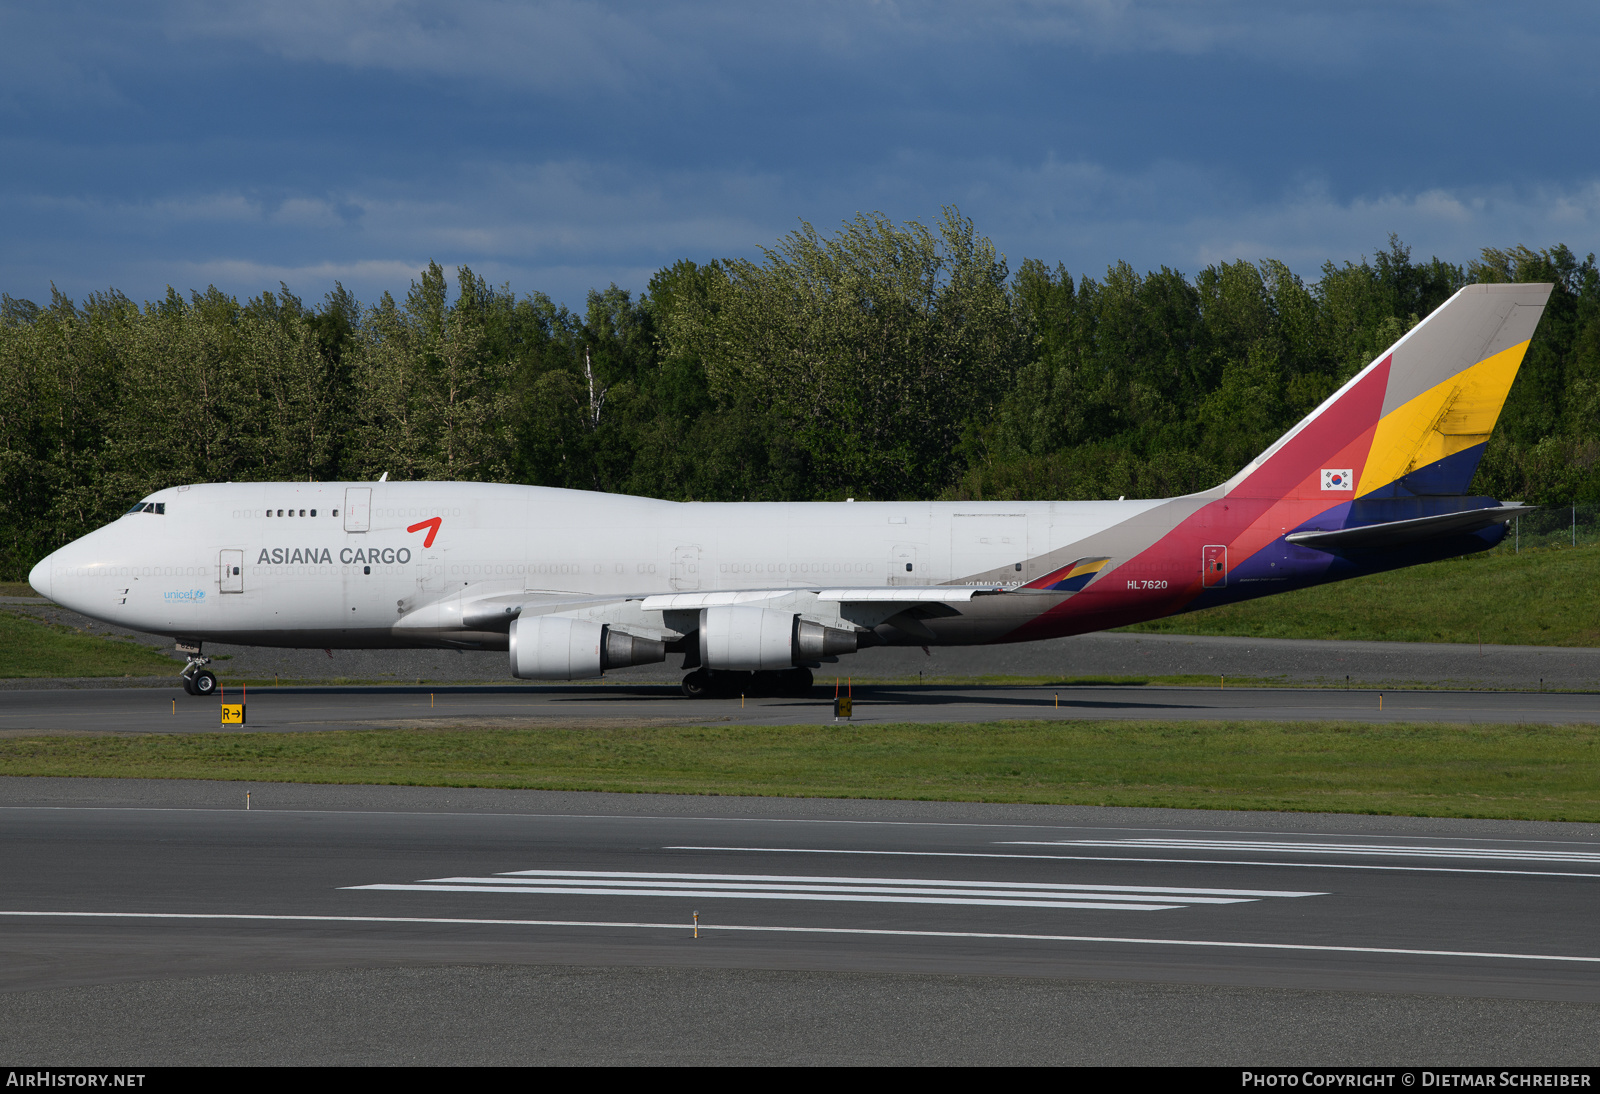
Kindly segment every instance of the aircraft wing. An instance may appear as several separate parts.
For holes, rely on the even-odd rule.
[[[907,586],[902,587],[828,588],[792,588],[673,593],[652,595],[645,598],[641,606],[647,611],[685,610],[736,604],[751,604],[799,594],[811,594],[820,602],[898,605],[905,607],[934,603],[964,603],[976,596],[993,595],[1004,591],[996,587],[968,586]]]
[[[670,613],[697,612],[705,608],[737,605],[766,606],[820,618],[829,624],[851,625],[868,631],[885,622],[915,637],[930,639],[935,637],[922,620],[959,615],[959,606],[979,597],[1005,594],[1006,590],[992,586],[962,586],[942,585],[844,588],[796,588],[656,594],[645,598],[640,606],[645,612],[662,611],[664,621],[681,631],[696,625],[681,616],[673,621]]]
[[[626,598],[616,596],[572,593],[549,593],[516,590],[512,591],[491,591],[482,595],[466,596],[456,593],[414,605],[402,605],[402,613],[393,626],[399,631],[505,631],[514,619],[522,615],[561,614],[597,609],[623,602]]]
[[[688,621],[681,617],[668,623],[665,615],[731,605],[757,605],[840,619],[868,629],[891,618],[916,630],[915,619],[960,614],[956,606],[979,596],[997,595],[1005,590],[978,586],[910,586],[850,588],[782,588],[665,593],[627,596],[515,591],[493,591],[471,597],[458,594],[414,606],[408,605],[394,625],[400,631],[504,631],[520,616],[563,615],[604,620],[625,626],[681,630]]]

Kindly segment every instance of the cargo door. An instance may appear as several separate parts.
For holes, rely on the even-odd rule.
[[[428,599],[428,594],[437,594],[445,591],[446,553],[441,547],[423,548],[418,553],[416,568],[416,583],[420,599]]]
[[[223,549],[219,555],[219,584],[221,593],[243,593],[243,550]]]
[[[1015,583],[1019,565],[1028,559],[1028,519],[1025,513],[993,513],[971,514],[956,513],[952,515],[951,532],[951,576],[957,583],[976,578],[986,573],[994,575],[993,580]]]
[[[1225,587],[1227,583],[1227,547],[1223,545],[1205,545],[1203,549],[1203,587]]]
[[[343,518],[345,532],[366,532],[370,529],[371,488],[357,488],[353,487],[346,490]]]

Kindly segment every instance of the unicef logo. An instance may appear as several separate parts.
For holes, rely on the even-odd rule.
[[[164,598],[169,601],[199,602],[205,598],[205,589],[187,589],[164,592]]]

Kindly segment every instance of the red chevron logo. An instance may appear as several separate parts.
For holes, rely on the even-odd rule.
[[[428,533],[423,543],[424,548],[431,548],[435,538],[442,524],[442,517],[435,517],[417,523],[408,527],[407,531],[413,533],[428,528]]]

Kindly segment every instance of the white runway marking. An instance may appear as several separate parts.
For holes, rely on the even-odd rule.
[[[446,877],[410,883],[379,883],[344,887],[353,890],[643,897],[662,897],[894,903],[1136,911],[1172,910],[1186,906],[1233,904],[1268,898],[1291,898],[1326,895],[1318,892],[1009,882],[796,875],[760,875],[642,872],[527,870],[482,877]]]
[[[1090,847],[1117,849],[1239,851],[1255,853],[1275,853],[1449,859],[1468,859],[1556,864],[1600,864],[1600,851],[1576,850],[1495,849],[1466,846],[1429,846],[1400,844],[1341,843],[1275,840],[1197,839],[1193,838],[1128,838],[1109,840],[1005,841],[1004,846]]]
[[[493,891],[520,894],[637,897],[660,896],[705,899],[718,898],[869,903],[964,905],[1093,910],[1146,911],[1172,910],[1182,905],[1117,902],[1099,902],[1087,899],[1067,901],[987,899],[968,897],[937,897],[931,896],[826,894],[791,892],[742,892],[688,889],[668,891],[591,887],[551,886],[496,887]],[[425,892],[485,892],[482,886],[419,883],[415,884],[378,884],[348,887],[354,889]]]
[[[1400,872],[1433,872],[1543,877],[1600,878],[1600,873],[1592,871],[1546,871],[1479,868],[1337,863],[1321,863],[1232,859],[1225,860],[1111,855],[1075,855],[941,851],[878,850],[812,848],[691,845],[667,845],[663,850],[808,854],[813,855],[842,855],[998,859],[1199,865],[1258,866],[1266,867]],[[1058,841],[1009,841],[1009,845],[1061,847]]]
[[[555,927],[700,931],[702,935],[731,932],[964,939],[1159,946],[1513,960],[1600,964],[1600,956],[1585,956],[1483,951],[1461,951],[1413,948],[1102,936],[1079,936],[1011,933],[751,925],[689,923],[580,921],[420,917],[348,916],[235,913],[114,912],[66,911],[0,911],[0,917],[211,921],[479,926]]]

